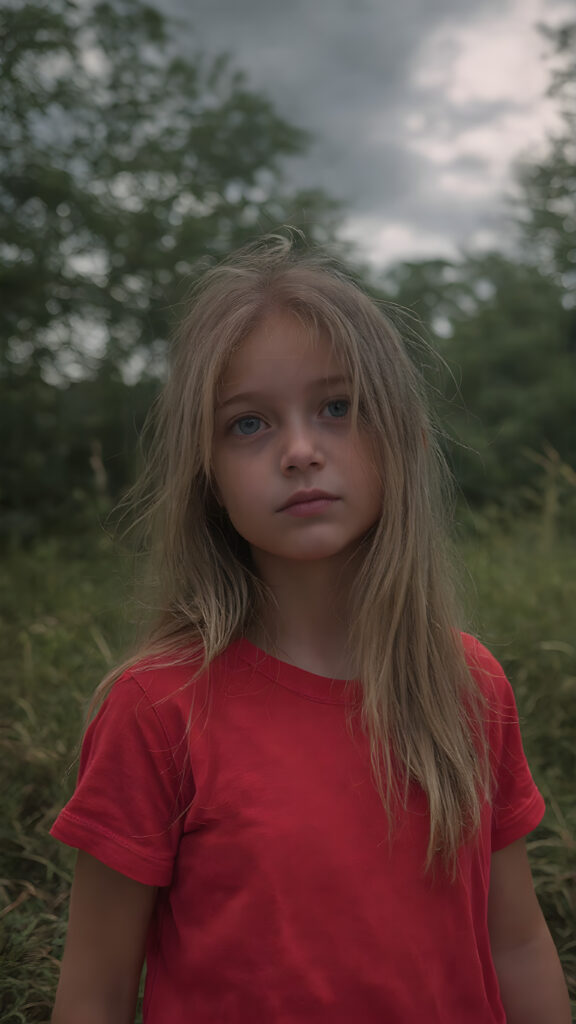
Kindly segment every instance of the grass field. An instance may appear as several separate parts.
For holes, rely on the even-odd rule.
[[[49,1017],[65,928],[66,904],[74,854],[48,837],[49,826],[74,785],[75,758],[87,697],[119,653],[130,628],[125,611],[130,564],[103,534],[99,539],[43,541],[30,550],[7,555],[0,585],[0,731],[1,777],[0,951],[3,967],[0,980],[0,1020],[5,1024],[46,1022]],[[576,889],[573,870],[576,862],[576,810],[574,802],[576,771],[576,654],[573,617],[576,604],[576,549],[569,540],[544,541],[535,525],[519,523],[512,530],[494,529],[479,520],[467,530],[459,548],[468,573],[472,628],[502,662],[513,683],[521,715],[525,745],[534,775],[549,805],[544,823],[531,838],[530,849],[537,889],[566,970],[572,996],[576,999]]]

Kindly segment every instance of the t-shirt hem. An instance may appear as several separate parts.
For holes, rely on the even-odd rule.
[[[118,837],[104,833],[91,822],[74,818],[64,809],[50,830],[51,836],[67,845],[89,854],[114,870],[142,884],[161,887],[169,885],[172,879],[172,865],[163,865],[151,862],[149,858],[143,857],[141,853],[126,845],[122,837]]]

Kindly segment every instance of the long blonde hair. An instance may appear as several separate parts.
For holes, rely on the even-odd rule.
[[[171,664],[193,647],[203,652],[203,667],[256,624],[267,590],[252,568],[248,548],[218,506],[212,487],[211,457],[216,389],[231,354],[270,310],[290,311],[313,330],[328,336],[353,382],[353,411],[375,434],[377,460],[385,483],[385,513],[365,541],[363,559],[351,596],[350,642],[363,687],[362,724],[369,738],[375,783],[389,813],[405,803],[409,784],[417,782],[427,795],[431,815],[427,867],[438,851],[454,866],[460,845],[479,825],[482,802],[488,794],[488,758],[483,744],[482,703],[466,664],[457,621],[443,516],[446,474],[419,377],[395,328],[375,303],[326,258],[298,253],[289,238],[272,236],[248,248],[205,273],[193,292],[190,308],[176,337],[170,376],[155,411],[153,444],[143,481],[148,497],[141,515],[150,538],[158,588],[157,614],[136,656],[159,655]],[[101,684],[97,695],[101,700],[118,674],[117,670]]]

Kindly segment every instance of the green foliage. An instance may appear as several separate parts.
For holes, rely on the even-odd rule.
[[[576,605],[576,549],[570,539],[552,542],[542,522],[509,523],[499,529],[487,517],[476,514],[468,522],[469,532],[462,546],[461,556],[475,585],[473,604],[479,610],[475,631],[498,658],[513,684],[520,715],[525,748],[534,777],[547,803],[546,817],[528,843],[537,892],[566,973],[572,997],[576,1001],[576,944],[574,932],[576,913],[576,809],[574,801],[574,780],[576,776],[576,652],[573,609]]]
[[[542,28],[543,33],[551,42],[556,63],[552,73],[549,95],[556,97],[562,117],[561,126],[551,138],[547,155],[539,162],[524,160],[518,166],[518,192],[515,201],[522,239],[526,246],[527,257],[556,278],[566,292],[572,310],[576,305],[576,21],[566,23],[556,28]],[[573,348],[576,348],[576,315],[572,335]]]
[[[573,428],[575,367],[573,329],[574,311],[563,306],[564,291],[558,282],[534,266],[492,252],[465,256],[458,262],[430,260],[393,267],[381,288],[399,308],[398,315],[410,333],[412,316],[424,324],[439,359],[423,368],[436,394],[437,411],[443,429],[452,442],[446,447],[458,484],[466,499],[474,505],[496,503],[531,508],[538,507],[541,471],[534,457],[552,449],[568,468],[576,463],[576,439]],[[561,485],[576,501],[575,480]]]
[[[570,346],[570,314],[562,307],[562,295],[555,284],[537,270],[494,254],[468,258],[461,269],[474,312],[453,317],[453,334],[437,344],[453,373],[457,387],[449,380],[445,392],[445,423],[461,445],[454,453],[455,472],[468,500],[501,501],[508,491],[524,501],[530,501],[526,485],[534,486],[540,472],[526,457],[527,450],[541,452],[544,446],[552,447],[568,465],[576,462],[576,447],[572,428],[574,355]]]
[[[117,551],[113,553],[108,539],[77,539],[75,551],[71,543],[44,542],[27,555],[14,554],[5,559],[0,584],[0,735],[2,782],[0,909],[0,1020],[8,1022],[45,1022],[49,1016],[66,925],[65,912],[73,864],[73,852],[53,842],[47,832],[65,793],[71,792],[86,697],[113,660],[108,643],[119,644],[119,621],[127,573]]]
[[[2,855],[0,878],[0,1019],[7,1022],[46,1022],[49,1014],[65,932],[66,904],[74,853],[47,836],[53,819],[73,787],[75,763],[86,701],[100,678],[108,669],[131,631],[125,613],[130,562],[103,536],[43,542],[6,558],[0,588],[0,720]],[[576,556],[571,543],[558,537],[552,544],[538,522],[515,524],[514,529],[499,527],[485,517],[473,512],[463,528],[462,557],[476,586],[471,605],[482,610],[475,629],[504,665],[515,688],[527,751],[534,775],[548,802],[546,821],[531,838],[530,851],[539,895],[576,998],[576,951],[572,932],[576,899],[573,870],[576,847],[576,813],[573,800],[576,741],[576,654],[571,613],[576,601]]]
[[[307,148],[308,135],[277,115],[268,99],[252,88],[226,57],[208,60],[198,53],[186,53],[177,37],[179,26],[137,0],[85,4],[67,0],[21,4],[0,3],[0,34],[6,55],[0,85],[0,381],[3,393],[0,420],[5,443],[0,458],[2,524],[0,535],[21,539],[58,529],[82,529],[105,511],[132,479],[137,435],[163,370],[170,327],[200,258],[206,261],[283,222],[304,226],[310,240],[331,238],[337,206],[318,190],[291,192],[284,186],[283,163]]]
[[[2,470],[0,486],[0,541],[5,543],[20,542],[47,532],[80,533],[100,522],[106,524],[113,506],[132,478],[137,464],[138,441],[146,416],[158,389],[156,381],[145,378],[132,386],[103,374],[58,387],[49,384],[36,373],[14,377],[5,394],[2,415],[5,432],[5,441],[0,459]]]
[[[0,87],[0,308],[1,366],[21,372],[32,367],[59,377],[90,373],[103,361],[117,373],[124,367],[155,371],[164,351],[169,311],[199,257],[216,256],[282,221],[305,226],[313,238],[330,235],[336,205],[319,191],[286,193],[281,172],[285,160],[304,151],[308,136],[277,115],[268,99],[253,89],[224,56],[210,61],[195,52],[189,57],[177,43],[178,25],[138,0],[86,4],[65,0],[0,5],[0,34],[7,51]]]

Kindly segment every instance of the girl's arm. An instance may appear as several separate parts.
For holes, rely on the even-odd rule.
[[[509,1024],[571,1024],[571,1014],[567,990],[558,956],[535,893],[524,840],[520,840],[492,855],[488,911],[488,921],[493,958],[499,981],[502,1000]]]
[[[133,1024],[147,933],[156,898],[157,888],[139,883],[113,870],[86,853],[79,852],[71,895],[68,931],[60,978],[51,1024]]]

